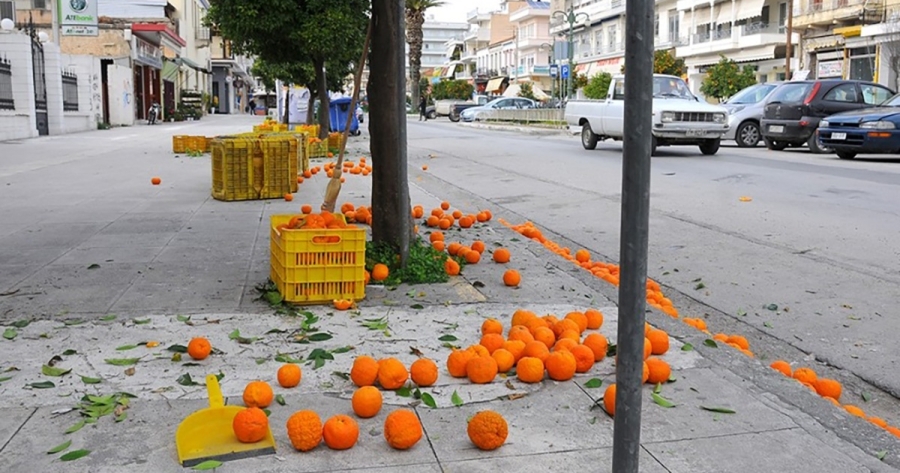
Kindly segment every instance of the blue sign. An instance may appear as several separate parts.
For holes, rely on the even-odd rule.
[[[564,64],[565,65],[561,65],[561,77],[564,79],[568,79],[570,74],[569,67],[568,65]]]
[[[550,65],[550,76],[551,78],[555,78],[557,77],[559,73],[559,69],[558,65],[555,64],[551,64],[553,65]]]

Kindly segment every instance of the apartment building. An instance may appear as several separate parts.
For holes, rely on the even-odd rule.
[[[801,56],[804,70],[808,71],[809,77],[820,78],[844,78],[876,81],[879,79],[876,65],[877,41],[875,36],[862,36],[863,27],[883,22],[885,10],[883,0],[794,0],[794,12],[793,25],[795,29],[803,33]]]
[[[483,87],[491,75],[497,75],[496,71],[489,70],[486,63],[488,49],[490,42],[491,27],[490,23],[491,13],[482,12],[476,9],[467,13],[467,21],[469,28],[463,38],[463,46],[460,61],[463,66],[463,70],[457,73],[456,78],[470,80],[477,87],[480,83]]]
[[[513,29],[514,66],[510,74],[510,78],[514,83],[529,82],[543,91],[551,91],[550,65],[552,61],[553,47],[553,40],[550,34],[550,18],[551,12],[549,3],[545,1],[527,0],[524,5],[509,14],[509,22]]]
[[[854,37],[853,41],[864,42],[863,47],[876,47],[873,80],[891,88],[895,90],[900,90],[900,0],[884,0],[884,13],[880,22],[861,26],[859,39]],[[849,54],[845,60],[851,61],[849,70],[860,69],[861,56],[857,54],[851,58]]]
[[[421,69],[422,77],[428,77],[435,81],[445,78],[453,77],[456,64],[450,65],[452,51],[458,46],[461,47],[463,38],[469,30],[469,24],[464,22],[437,22],[430,16],[422,26],[423,38],[421,61]],[[407,43],[406,50],[406,63],[409,64],[408,58],[409,48]],[[448,42],[451,46],[448,52]]]

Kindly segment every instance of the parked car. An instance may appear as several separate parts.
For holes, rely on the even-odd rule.
[[[657,146],[684,145],[698,145],[703,155],[714,155],[719,149],[721,137],[728,131],[727,110],[720,106],[699,101],[690,91],[682,79],[674,76],[655,74],[653,78],[653,120],[651,154],[655,154]],[[607,139],[622,140],[625,134],[624,125],[625,108],[624,97],[624,75],[613,76],[606,100],[570,100],[566,105],[565,118],[570,128],[580,128],[582,146],[589,150],[595,149],[598,142]]]
[[[449,119],[454,122],[459,122],[463,111],[470,108],[482,106],[488,103],[491,99],[490,97],[483,95],[477,95],[472,100],[462,103],[455,104],[450,108],[449,115]]]
[[[851,80],[807,80],[787,82],[776,89],[767,99],[761,124],[761,131],[767,147],[772,150],[782,150],[789,146],[802,146],[806,144],[813,153],[822,153],[826,150],[819,141],[815,132],[823,118],[842,112],[858,110],[868,106],[878,105],[895,94],[890,89],[875,83]]]
[[[770,82],[768,83],[755,84],[742,90],[727,100],[722,105],[729,113],[728,121],[729,129],[721,139],[725,140],[734,140],[739,147],[755,147],[762,139],[759,124],[763,115],[766,99],[782,82]]]
[[[464,110],[460,114],[461,119],[465,122],[470,122],[478,120],[480,114],[496,110],[532,109],[537,108],[537,102],[530,99],[519,97],[499,97],[481,106],[470,107]]]
[[[858,154],[868,153],[875,154],[887,154],[900,153],[900,94],[892,97],[878,106],[834,115],[827,117],[820,122],[818,130],[819,139],[823,146],[833,149],[840,159],[852,159]]]

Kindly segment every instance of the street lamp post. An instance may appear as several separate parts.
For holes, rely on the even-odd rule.
[[[554,19],[558,17],[568,23],[568,31],[567,35],[568,49],[568,60],[569,76],[567,80],[567,99],[573,95],[574,95],[574,78],[573,61],[574,59],[573,44],[572,38],[574,33],[574,27],[579,17],[583,16],[586,22],[591,18],[584,12],[574,13],[574,7],[570,7],[567,12],[557,10],[553,14]]]
[[[553,56],[555,52],[555,38],[554,40],[554,44],[546,43],[542,43],[539,48],[543,49],[545,45],[546,46],[551,49],[548,53],[548,74],[554,63],[554,59]],[[554,99],[555,95],[555,78],[551,76],[551,99]]]

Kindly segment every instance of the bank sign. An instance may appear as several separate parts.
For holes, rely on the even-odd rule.
[[[59,23],[62,35],[75,36],[98,36],[98,8],[97,4],[99,0],[58,0]]]

